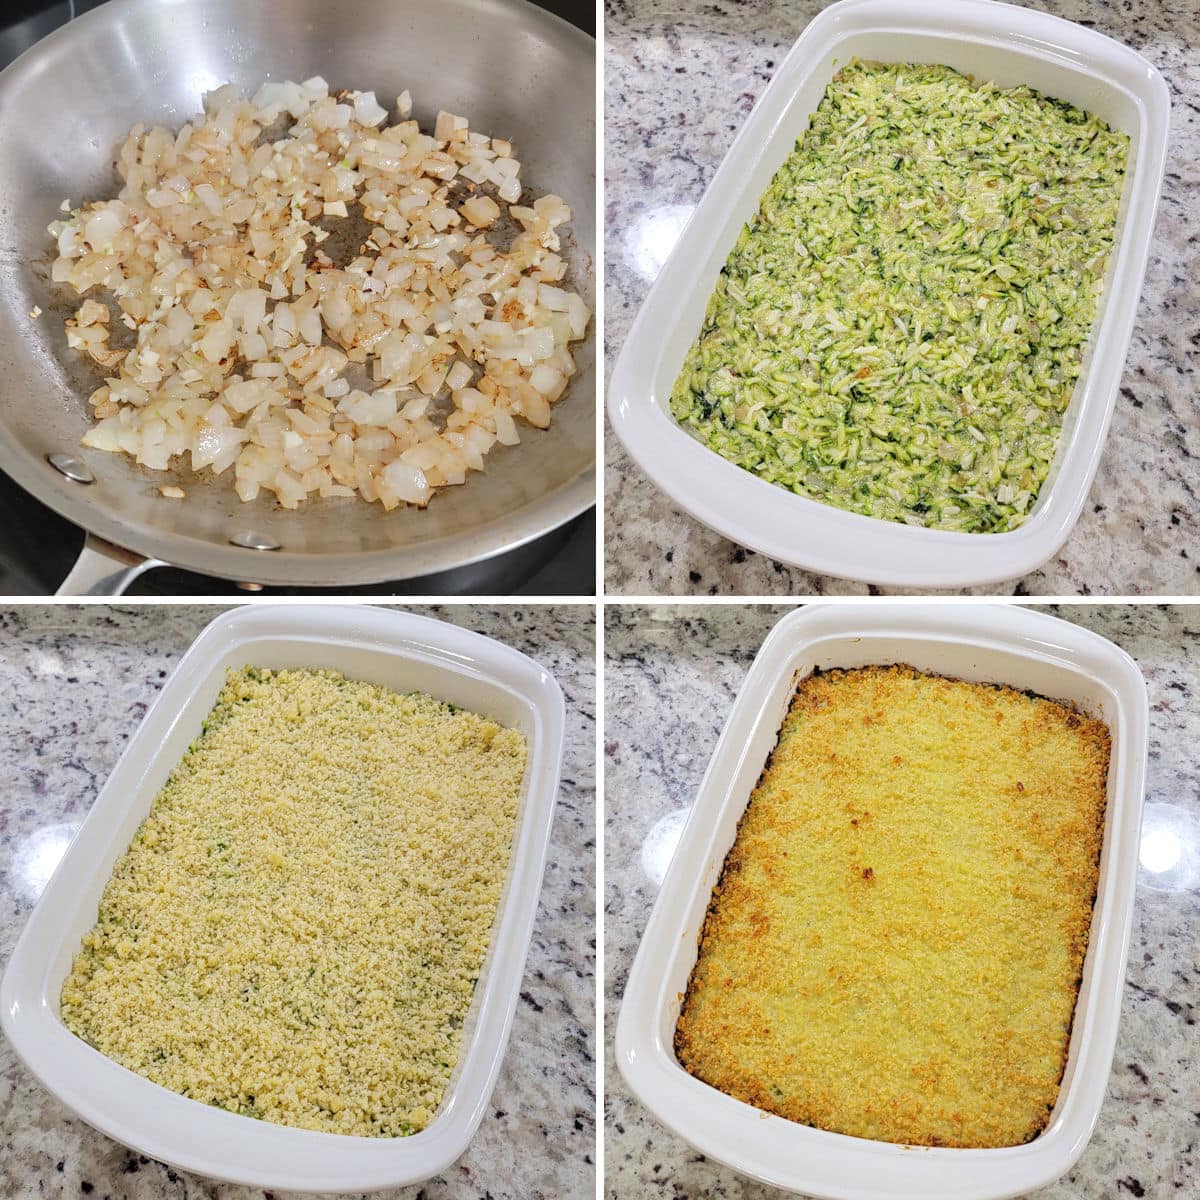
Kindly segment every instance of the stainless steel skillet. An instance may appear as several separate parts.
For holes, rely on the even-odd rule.
[[[592,304],[595,221],[595,44],[586,34],[523,0],[113,0],[45,38],[0,74],[0,468],[50,507],[133,558],[165,562],[230,580],[315,587],[366,584],[445,571],[512,549],[561,525],[595,502],[595,336],[577,354],[580,370],[547,432],[522,427],[522,445],[494,450],[485,472],[437,496],[426,510],[400,509],[390,514],[357,500],[318,500],[290,513],[265,500],[242,504],[225,481],[199,480],[186,471],[148,472],[124,457],[80,448],[89,420],[86,398],[99,379],[65,344],[63,291],[49,284],[50,240],[45,230],[65,197],[75,204],[115,193],[114,149],[138,120],[177,126],[199,109],[201,93],[228,81],[249,92],[264,80],[322,75],[335,87],[373,88],[385,105],[408,87],[423,125],[442,108],[468,115],[474,127],[513,139],[529,186],[561,195],[572,205],[569,281]],[[91,558],[67,580],[70,590],[118,590],[127,576],[116,564]],[[77,460],[92,482],[78,483],[48,461],[63,454]],[[170,482],[185,487],[186,501],[165,500],[157,489]]]

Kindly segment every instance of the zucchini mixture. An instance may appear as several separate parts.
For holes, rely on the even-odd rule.
[[[434,1118],[459,1055],[463,1026],[486,953],[510,858],[527,747],[522,733],[419,693],[403,694],[327,671],[249,669],[232,671],[200,735],[168,779],[104,890],[95,927],[86,934],[61,993],[61,1016],[68,1029],[123,1066],[167,1088],[208,1104],[277,1124],[364,1137],[396,1137],[420,1131]]]
[[[793,492],[860,514],[939,529],[991,533],[1014,529],[1026,519],[1050,468],[1102,287],[1122,192],[1129,139],[1089,113],[1024,87],[1002,89],[939,66],[851,62],[832,80],[807,130],[777,174],[722,269],[701,330],[672,392],[674,418],[722,457]]]

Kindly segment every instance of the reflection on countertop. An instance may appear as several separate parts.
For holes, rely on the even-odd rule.
[[[541,898],[508,1051],[481,1125],[465,1155],[445,1175],[418,1186],[380,1195],[385,1200],[475,1200],[483,1196],[522,1198],[540,1195],[582,1200],[594,1196],[594,730],[595,716],[594,627],[591,608],[558,606],[495,609],[457,606],[414,609],[488,634],[535,658],[555,676],[567,697],[567,726],[563,775]],[[0,967],[6,962],[32,906],[142,717],[190,642],[221,609],[207,606],[122,606],[25,606],[0,613],[0,703],[6,718],[0,764]],[[16,1060],[6,1041],[0,1038],[0,1198],[109,1196],[116,1200],[158,1200],[167,1194],[186,1200],[264,1200],[264,1192],[188,1176],[138,1155],[95,1131],[61,1106]]]
[[[1137,660],[1148,683],[1151,715],[1147,795],[1133,927],[1118,1046],[1097,1131],[1076,1168],[1057,1183],[1036,1193],[1038,1200],[1081,1200],[1128,1195],[1159,1198],[1200,1196],[1200,1038],[1196,1035],[1200,993],[1200,767],[1192,750],[1200,741],[1200,632],[1193,611],[1183,607],[1065,606],[1050,610],[1113,640]],[[630,1095],[611,1056],[612,1032],[632,960],[685,815],[749,665],[773,624],[789,609],[779,606],[721,606],[702,608],[609,606],[605,634],[605,948],[606,1044],[605,1191],[614,1200],[652,1195],[773,1200],[784,1195],[705,1158],[663,1127]]]
[[[1081,0],[1033,0],[1029,5],[1095,28],[1137,49],[1164,73],[1173,102],[1168,164],[1143,295],[1105,452],[1082,516],[1062,550],[1042,568],[1018,581],[977,591],[1038,595],[1101,594],[1192,594],[1200,591],[1200,510],[1194,490],[1200,438],[1195,385],[1200,349],[1192,337],[1200,296],[1200,241],[1194,235],[1200,216],[1200,79],[1194,66],[1200,35],[1200,8],[1191,0],[1134,0],[1120,5]],[[714,0],[609,0],[606,27],[605,87],[606,339],[610,367],[654,278],[748,113],[802,29],[825,5],[823,0]],[[609,429],[606,438],[606,585],[616,594],[866,594],[867,585],[804,573],[737,546],[678,510],[632,462]]]

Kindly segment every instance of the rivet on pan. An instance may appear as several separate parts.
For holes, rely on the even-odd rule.
[[[240,590],[252,593],[262,592],[264,589],[264,585],[260,583],[248,582],[238,582],[236,586]]]
[[[94,482],[95,478],[92,472],[80,459],[65,453],[53,453],[46,456],[48,463],[63,475],[72,481],[84,484],[90,484]]]
[[[274,551],[282,548],[279,543],[271,539],[252,532],[242,532],[230,536],[228,540],[232,544],[245,548],[262,551]]]

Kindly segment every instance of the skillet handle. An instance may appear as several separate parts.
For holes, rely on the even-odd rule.
[[[145,558],[89,533],[72,569],[57,590],[56,596],[120,596],[133,580],[146,571],[166,564],[158,560]]]

